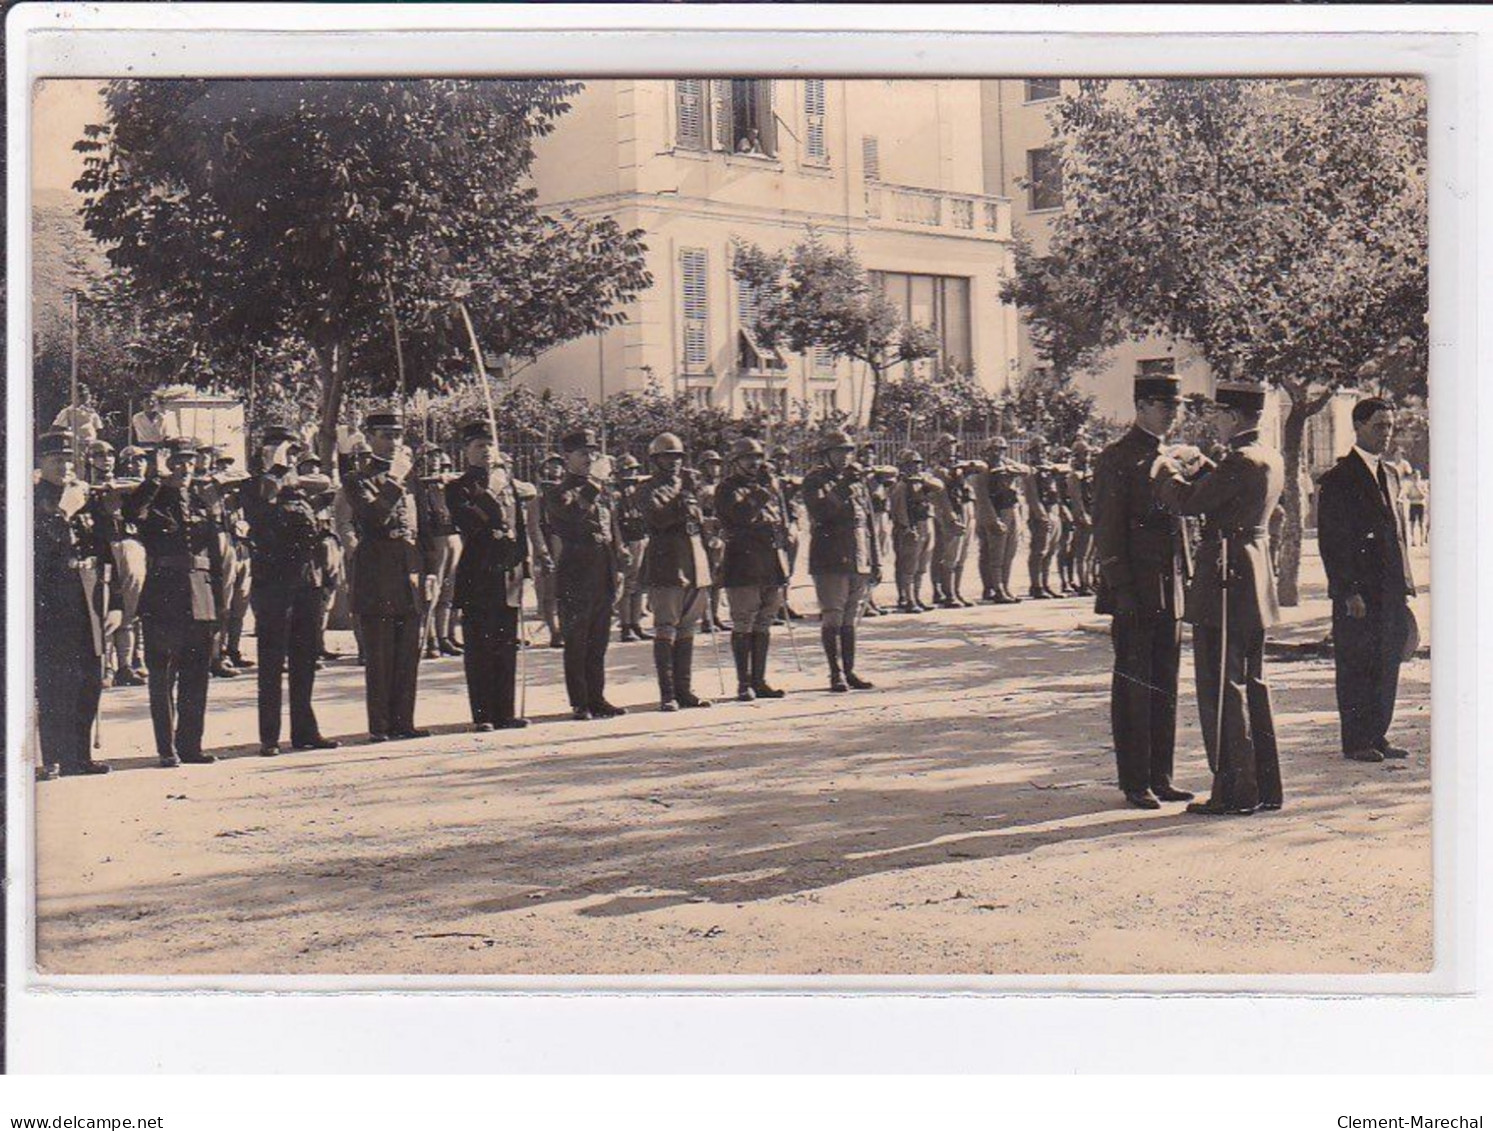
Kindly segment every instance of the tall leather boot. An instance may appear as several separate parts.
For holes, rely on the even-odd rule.
[[[664,712],[673,712],[678,710],[679,705],[676,700],[675,673],[675,642],[656,637],[653,642],[653,652],[660,697],[660,710]]]
[[[830,691],[835,692],[847,692],[849,688],[842,674],[841,667],[841,631],[838,627],[821,625],[821,640],[829,666],[830,678]]]
[[[703,708],[712,706],[711,700],[694,695],[692,691],[692,665],[694,645],[694,636],[685,636],[677,639],[674,643],[673,669],[675,696],[678,705],[685,708]]]
[[[840,628],[840,645],[846,683],[854,690],[868,690],[874,688],[872,683],[857,676],[854,671],[856,648],[856,628],[852,625],[847,625]]]
[[[753,701],[756,697],[754,690],[753,653],[756,635],[742,632],[733,632],[731,638],[733,657],[735,664],[738,685],[737,700],[747,702]]]
[[[752,689],[758,698],[777,699],[785,697],[785,691],[774,688],[767,683],[765,677],[771,638],[768,631],[753,632],[751,639]]]

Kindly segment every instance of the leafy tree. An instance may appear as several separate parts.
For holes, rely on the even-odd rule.
[[[1065,296],[1106,295],[1106,317],[1127,333],[1161,333],[1194,342],[1217,377],[1261,379],[1285,391],[1290,401],[1281,436],[1288,485],[1297,483],[1306,421],[1328,404],[1336,388],[1360,384],[1393,355],[1423,373],[1427,339],[1427,212],[1424,84],[1414,79],[1336,79],[1308,80],[1190,79],[1086,80],[1057,109],[1066,210],[1054,227],[1052,246]],[[1297,603],[1302,499],[1288,489],[1280,575],[1282,602]]]
[[[1059,375],[1055,370],[1037,369],[1023,376],[1013,391],[1007,414],[1009,422],[1022,431],[1038,436],[1048,443],[1069,447],[1079,435],[1092,433],[1094,427],[1094,398],[1076,389],[1069,378]]]
[[[321,438],[330,447],[344,397],[351,391],[390,395],[400,390],[390,317],[398,318],[407,388],[439,387],[471,369],[469,350],[453,301],[466,299],[485,352],[520,358],[623,321],[625,305],[649,284],[640,232],[624,232],[611,220],[544,214],[528,181],[534,140],[550,132],[581,84],[563,81],[393,80],[276,81],[154,80],[109,82],[104,92],[108,121],[88,127],[77,148],[88,155],[80,181],[88,230],[139,290],[157,296],[163,315],[179,319],[197,357],[216,359],[224,378],[243,386],[249,352],[288,340],[302,341],[318,365]]]
[[[1002,282],[1001,303],[1019,308],[1036,356],[1063,381],[1091,369],[1104,351],[1118,343],[1122,336],[1112,297],[1101,292],[1087,275],[1075,272],[1062,251],[1044,256],[1036,255],[1028,238],[1018,231],[1013,247],[1014,272]]]

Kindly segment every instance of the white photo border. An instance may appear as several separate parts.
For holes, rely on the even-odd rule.
[[[1447,1049],[1446,1032],[1414,1003],[1439,1002],[1442,1021],[1480,996],[1474,955],[1489,888],[1474,866],[1490,838],[1476,823],[1478,741],[1493,710],[1478,703],[1488,665],[1476,646],[1486,614],[1475,599],[1482,475],[1476,442],[1477,130],[1478,14],[1449,9],[895,7],[120,4],[16,6],[8,16],[9,226],[7,665],[9,1031],[16,1067],[58,1066],[58,1041],[92,1050],[83,1060],[133,1071],[307,1067],[406,1071],[416,1068],[554,1067],[557,1062],[638,1069],[664,1040],[672,1067],[843,1067],[911,1058],[946,1071],[972,1064],[956,1033],[971,1023],[981,1031],[980,1064],[998,1050],[1003,1067],[1142,1069],[1153,1057],[1103,1033],[1163,1024],[1172,1069],[1201,1060],[1218,1024],[1290,1029],[1266,1059],[1283,1070],[1398,1015],[1396,1046]],[[1038,73],[1064,76],[1170,74],[1422,74],[1429,84],[1431,170],[1432,430],[1438,464],[1433,620],[1438,649],[1432,690],[1435,965],[1429,974],[1228,976],[753,977],[43,976],[35,970],[33,781],[26,737],[31,715],[30,474],[32,445],[29,287],[32,88],[39,78],[490,74],[495,76],[740,73],[989,77]],[[497,1027],[526,1039],[473,1050],[468,1034]],[[711,1017],[730,1015],[736,1028],[724,1041]],[[897,1035],[931,1033],[916,1051]]]

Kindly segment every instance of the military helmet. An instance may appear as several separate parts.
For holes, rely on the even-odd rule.
[[[957,437],[953,434],[947,432],[940,435],[937,439],[937,447],[957,446],[959,442]]]
[[[115,450],[113,445],[106,440],[100,439],[96,439],[87,445],[87,454],[91,456],[99,454],[113,454]]]
[[[849,433],[843,430],[833,430],[824,434],[820,439],[819,448],[821,452],[839,449],[844,450],[855,450],[855,444]]]
[[[744,437],[736,440],[733,444],[730,455],[733,461],[747,456],[765,456],[765,450],[760,441],[750,437]]]
[[[904,466],[911,463],[921,464],[925,462],[923,458],[919,452],[912,448],[906,448],[901,451],[898,456],[898,464]]]
[[[1085,454],[1089,452],[1090,448],[1088,442],[1081,436],[1074,440],[1071,450],[1072,454]]]
[[[699,454],[697,462],[702,466],[713,462],[718,463],[722,462],[722,458],[719,453],[712,449],[707,449]]]
[[[665,432],[655,437],[649,446],[648,453],[650,457],[665,454],[678,454],[683,455],[685,450],[682,440],[673,433]]]
[[[618,467],[621,472],[636,472],[640,467],[640,461],[634,456],[630,454],[623,454],[618,461]]]

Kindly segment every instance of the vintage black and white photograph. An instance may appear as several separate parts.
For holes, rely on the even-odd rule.
[[[1424,973],[1433,967],[1427,88],[1419,77],[814,78],[46,79],[32,88],[30,337],[33,477],[35,966],[56,975],[1335,975]]]

